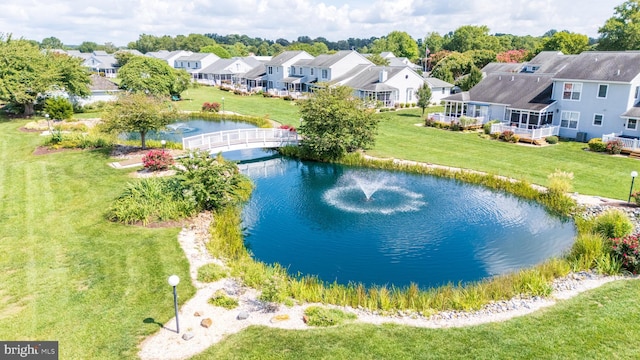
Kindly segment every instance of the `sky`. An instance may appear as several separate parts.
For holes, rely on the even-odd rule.
[[[464,25],[487,25],[491,33],[540,36],[550,29],[565,30],[597,38],[598,30],[624,0],[361,0],[349,1],[327,0],[120,0],[98,1],[76,0],[1,0],[0,5],[0,34],[39,41],[48,37],[56,37],[66,45],[78,45],[87,40],[101,45],[110,42],[118,46],[125,46],[143,34],[159,36],[216,33],[220,35],[237,34],[272,40],[283,38],[293,42],[300,36],[323,37],[331,41],[359,38],[382,37],[393,31],[405,31],[415,39],[424,38],[429,32],[437,32],[443,35]]]

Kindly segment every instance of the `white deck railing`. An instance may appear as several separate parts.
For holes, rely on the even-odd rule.
[[[602,142],[606,144],[609,141],[613,141],[618,140],[622,142],[624,150],[635,151],[640,148],[640,140],[636,139],[628,138],[624,137],[620,137],[621,134],[610,133],[612,134],[603,134],[602,138]]]
[[[462,117],[466,117],[466,118],[471,120],[472,122],[471,126],[472,125],[476,125],[483,124],[485,119],[484,117],[476,117],[462,116],[460,117],[456,116],[452,116],[446,115],[442,113],[433,113],[429,115],[432,119],[438,122],[447,123],[456,122],[460,123]],[[474,122],[472,121],[475,120]]]
[[[252,148],[273,148],[298,144],[299,140],[297,132],[286,129],[264,128],[251,128],[216,132],[197,135],[183,138],[183,149],[188,150],[198,149],[214,153],[237,150]]]
[[[559,126],[551,126],[535,129],[531,129],[521,128],[514,126],[507,125],[502,123],[497,123],[491,125],[491,133],[495,133],[497,132],[501,133],[505,131],[511,131],[521,137],[528,138],[534,140],[541,139],[545,138],[549,136],[558,136],[559,132]]]

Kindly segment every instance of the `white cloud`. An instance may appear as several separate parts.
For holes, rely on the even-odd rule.
[[[350,38],[366,38],[383,36],[394,30],[406,31],[416,39],[424,37],[428,32],[435,31],[444,34],[463,25],[487,25],[492,33],[506,33],[539,36],[551,29],[571,31],[597,37],[597,31],[622,0],[606,0],[584,4],[569,0],[512,0],[508,1],[476,0],[443,1],[439,0],[360,0],[345,2],[341,0],[212,0],[116,0],[88,3],[83,0],[3,0],[0,4],[0,33],[10,33],[14,36],[40,41],[53,35],[67,44],[78,44],[84,41],[92,41],[98,43],[112,42],[120,46],[136,40],[143,33],[159,36],[196,33],[241,34],[273,40],[280,38],[295,40],[298,36],[323,37],[335,41]]]

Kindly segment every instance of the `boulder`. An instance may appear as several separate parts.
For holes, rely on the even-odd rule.
[[[186,341],[191,340],[194,336],[195,335],[191,332],[187,332],[183,334],[182,339]]]
[[[212,324],[212,319],[210,318],[206,318],[201,321],[201,326],[205,328],[209,328]]]
[[[244,320],[248,318],[250,314],[246,311],[242,311],[237,315],[237,319],[240,320]]]

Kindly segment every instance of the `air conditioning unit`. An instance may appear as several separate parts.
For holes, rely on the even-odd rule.
[[[579,142],[587,142],[587,133],[585,132],[577,132],[576,137],[576,141]]]

